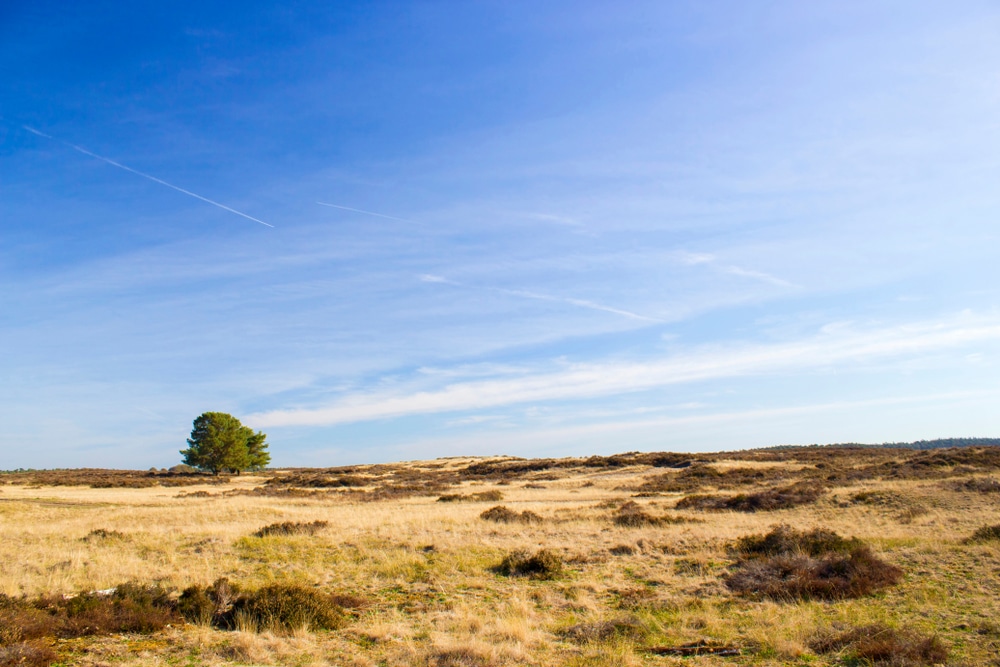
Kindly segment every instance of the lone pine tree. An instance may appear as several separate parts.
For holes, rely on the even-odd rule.
[[[194,420],[191,435],[187,440],[189,447],[181,452],[185,464],[217,474],[221,471],[228,471],[238,474],[244,470],[263,469],[270,461],[270,456],[267,450],[266,435],[260,431],[256,432],[240,423],[238,419],[226,413],[216,412],[205,412]]]

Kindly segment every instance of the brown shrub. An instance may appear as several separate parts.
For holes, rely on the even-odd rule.
[[[831,600],[860,597],[897,584],[902,574],[899,569],[879,559],[866,547],[862,547],[845,556],[832,555],[817,559],[806,556],[776,556],[742,562],[725,581],[726,585],[735,592],[746,596],[767,598],[782,601],[809,599]]]
[[[802,599],[817,599],[830,600],[860,597],[897,584],[902,576],[902,570],[876,557],[867,546],[857,540],[846,540],[835,533],[819,529],[802,534],[786,526],[779,526],[766,535],[743,537],[732,548],[741,557],[725,580],[728,588],[741,595],[787,601]]]
[[[638,619],[632,616],[626,616],[620,618],[601,621],[580,623],[561,630],[559,634],[574,642],[581,643],[606,641],[618,639],[641,640],[649,633]]]
[[[948,650],[936,637],[921,635],[911,631],[895,629],[876,624],[852,629],[839,633],[821,635],[810,642],[810,648],[821,654],[838,653],[856,662],[889,667],[924,667],[947,662]]]
[[[261,528],[252,535],[258,537],[294,535],[314,535],[329,525],[327,521],[318,520],[311,522],[283,522],[271,524]]]
[[[528,510],[519,513],[504,506],[495,506],[481,513],[479,518],[489,521],[500,523],[538,523],[543,521],[542,517],[535,513]]]
[[[56,655],[52,648],[42,642],[23,642],[5,646],[0,646],[0,667],[47,667],[56,661]]]
[[[1000,541],[1000,524],[996,525],[988,526],[983,526],[979,528],[968,538],[964,541],[968,544],[984,543],[994,541]]]
[[[556,553],[547,549],[542,549],[530,556],[528,552],[520,550],[509,553],[493,570],[497,573],[506,576],[523,576],[535,579],[552,579],[563,573],[563,563],[561,557]]]

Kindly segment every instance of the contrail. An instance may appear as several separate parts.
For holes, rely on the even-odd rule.
[[[417,277],[423,282],[445,284],[463,288],[480,289],[518,297],[536,300],[564,303],[583,308],[616,314],[631,319],[662,323],[663,320],[608,306],[587,300],[554,296],[535,292],[494,287],[480,287],[470,286],[440,276],[429,274],[423,274]]]
[[[94,153],[80,146],[61,140],[25,125],[21,125],[24,129],[34,134],[63,144],[81,153],[152,181],[227,211],[271,228],[275,227],[266,222],[180,187],[153,176],[137,170],[103,156]]]
[[[404,222],[414,224],[423,224],[416,221],[370,211],[353,208],[324,202],[315,202],[320,205],[358,213],[379,217]]]
[[[513,290],[493,287],[489,290],[525,298],[546,301],[565,303],[579,307],[616,314],[627,318],[653,322],[663,322],[663,320],[612,307],[582,299],[559,297],[527,291],[519,290]]]

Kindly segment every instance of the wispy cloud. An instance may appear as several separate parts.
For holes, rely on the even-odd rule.
[[[979,342],[1000,340],[1000,317],[974,317],[966,315],[955,318],[886,328],[843,330],[785,343],[699,348],[690,352],[642,362],[614,362],[569,364],[555,370],[526,373],[520,376],[452,383],[443,387],[402,392],[361,394],[347,397],[326,407],[270,411],[252,415],[251,424],[261,427],[300,425],[327,425],[389,418],[407,415],[485,409],[522,403],[582,399],[633,392],[664,386],[713,379],[771,373],[902,357]]]
[[[227,206],[218,202],[180,187],[151,175],[132,168],[111,159],[92,152],[80,146],[59,139],[28,126],[24,125],[24,129],[38,136],[55,141],[86,155],[169,188],[232,213],[268,227],[274,227],[274,225]]]

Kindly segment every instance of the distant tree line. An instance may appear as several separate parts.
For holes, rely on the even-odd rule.
[[[879,448],[893,448],[922,450],[942,448],[948,448],[994,446],[1000,446],[1000,438],[940,438],[942,439],[922,440],[910,442],[896,442],[876,444],[857,443],[853,442],[845,443],[798,445],[782,445],[759,448],[765,450],[799,449],[803,447],[814,448],[830,447]]]

